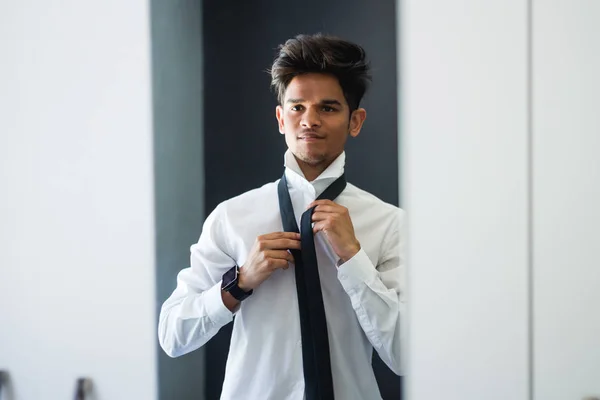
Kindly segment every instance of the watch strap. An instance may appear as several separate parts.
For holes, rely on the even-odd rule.
[[[237,283],[231,287],[228,291],[236,300],[241,301],[242,301],[248,297],[253,293],[253,289],[247,292],[240,288],[237,284]]]

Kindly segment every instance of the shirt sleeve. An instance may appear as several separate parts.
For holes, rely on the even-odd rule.
[[[168,299],[162,305],[159,318],[158,332],[159,342],[163,350],[171,357],[177,357],[188,353],[199,348],[207,342],[225,325],[233,320],[233,313],[224,305],[221,295],[221,278],[223,273],[235,265],[235,261],[229,256],[226,247],[226,235],[221,206],[218,206],[205,221],[199,241],[190,247],[190,255],[191,266],[180,271],[177,278],[177,287]]]
[[[338,278],[349,297],[360,324],[368,339],[388,367],[397,374],[401,376],[403,369],[401,358],[401,346],[403,342],[405,326],[400,322],[405,322],[406,318],[405,283],[405,256],[404,252],[406,239],[404,219],[406,214],[400,209],[394,221],[390,226],[382,245],[380,258],[377,266],[374,266],[365,251],[361,249],[354,257],[339,266],[338,271]]]

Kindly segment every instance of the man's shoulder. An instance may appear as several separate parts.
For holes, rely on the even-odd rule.
[[[396,206],[390,203],[386,202],[375,195],[348,182],[348,194],[352,199],[354,201],[360,202],[362,206],[376,207],[379,209],[388,213],[394,214],[403,213],[403,210]]]
[[[348,184],[348,202],[357,208],[355,209],[357,220],[364,221],[369,221],[368,226],[378,225],[383,227],[387,237],[388,232],[401,230],[405,223],[406,214],[404,210],[397,206],[384,201],[375,195],[352,184]],[[352,208],[349,212],[353,213]]]
[[[278,201],[277,194],[277,181],[269,182],[259,187],[249,190],[222,202],[217,206],[216,210],[219,210],[223,212],[240,211],[247,211],[247,210],[260,208],[272,202]]]

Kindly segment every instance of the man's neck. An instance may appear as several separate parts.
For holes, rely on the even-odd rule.
[[[334,158],[331,160],[326,160],[322,162],[315,164],[310,164],[303,161],[294,156],[306,180],[310,182],[314,181],[319,176],[329,167],[336,158]]]

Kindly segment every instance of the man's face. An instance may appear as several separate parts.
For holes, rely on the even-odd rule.
[[[363,109],[355,110],[350,118],[349,108],[338,80],[333,75],[317,73],[297,75],[288,85],[283,103],[276,111],[280,133],[285,134],[286,143],[288,147],[298,160],[312,166],[328,165],[343,152],[348,135],[356,137],[359,133],[367,112]]]

